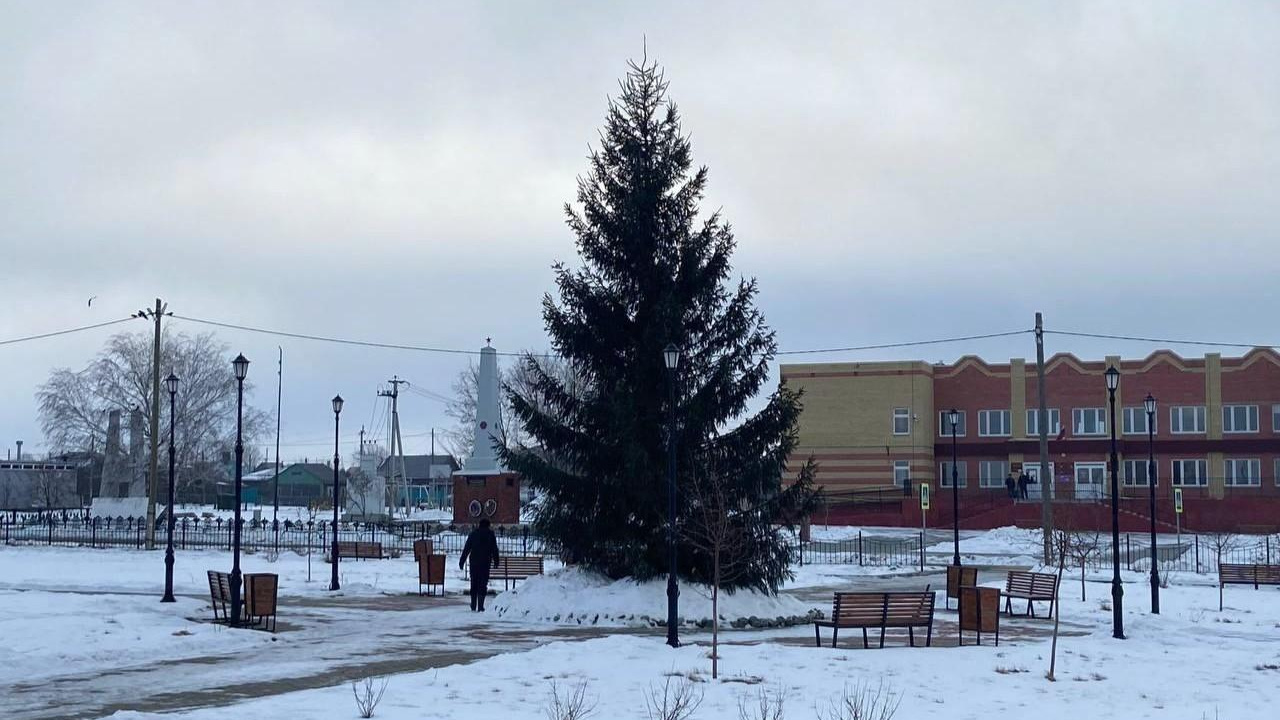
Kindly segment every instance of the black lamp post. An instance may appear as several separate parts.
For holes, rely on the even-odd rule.
[[[954,550],[953,565],[960,566],[961,562],[959,550],[958,523],[958,482],[957,459],[957,429],[959,414],[953,407],[948,413],[953,448],[951,473],[953,501],[953,544]]]
[[[663,352],[664,363],[668,373],[669,396],[668,401],[668,464],[669,498],[668,538],[669,550],[669,569],[667,589],[668,602],[667,625],[667,644],[673,648],[679,646],[677,622],[678,616],[677,553],[676,532],[677,492],[676,479],[676,422],[675,418],[676,392],[676,373],[680,356],[680,349],[673,344],[668,344]]]
[[[332,406],[335,417],[335,445],[333,491],[333,536],[331,552],[331,576],[330,591],[336,591],[340,589],[338,570],[339,560],[338,524],[339,520],[339,468],[340,464],[339,445],[339,419],[344,401],[340,395],[336,395],[332,400]]]
[[[175,418],[175,398],[179,382],[179,378],[172,373],[166,378],[166,385],[170,398],[170,426],[168,450],[169,460],[169,471],[167,521],[167,541],[165,557],[165,591],[161,602],[175,602],[173,591],[173,581],[174,551],[173,542],[175,519],[175,434],[174,430]]]
[[[1147,470],[1148,478],[1150,509],[1151,559],[1151,612],[1159,615],[1159,582],[1156,529],[1156,500],[1155,496],[1156,478],[1153,443],[1156,406],[1156,399],[1148,394],[1144,401],[1144,406],[1147,418],[1149,459]]]
[[[1112,515],[1112,544],[1113,566],[1112,592],[1113,604],[1113,637],[1117,639],[1125,639],[1123,628],[1123,612],[1122,605],[1123,591],[1120,574],[1118,458],[1116,443],[1115,414],[1115,394],[1119,384],[1120,372],[1113,366],[1104,371],[1109,398],[1110,464]]]
[[[246,377],[249,361],[240,353],[232,362],[237,385],[237,430],[235,448],[234,489],[233,564],[230,578],[231,590],[231,626],[240,625],[242,607],[240,557],[241,530],[242,476],[243,454],[242,427],[243,385]]]

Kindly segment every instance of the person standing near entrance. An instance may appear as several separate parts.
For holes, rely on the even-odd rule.
[[[1009,471],[1005,480],[1005,485],[1008,497],[1015,500],[1017,497],[1016,483],[1012,471]]]
[[[1028,486],[1030,483],[1030,478],[1024,469],[1020,474],[1017,480],[1018,495],[1020,499],[1028,499]]]
[[[499,552],[495,535],[490,527],[490,521],[486,518],[480,520],[479,526],[469,534],[459,561],[459,566],[461,570],[470,557],[470,591],[471,611],[476,612],[483,612],[491,568],[499,565]]]

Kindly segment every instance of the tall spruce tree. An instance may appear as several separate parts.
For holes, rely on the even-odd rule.
[[[506,463],[545,496],[534,521],[538,533],[559,546],[565,559],[616,577],[649,578],[667,573],[668,480],[667,475],[668,376],[662,352],[669,343],[682,349],[677,378],[676,434],[680,524],[690,518],[700,499],[694,489],[712,475],[729,496],[743,541],[733,545],[749,568],[723,587],[774,591],[789,572],[790,549],[780,530],[813,510],[812,462],[784,484],[787,458],[794,448],[800,397],[784,386],[773,392],[763,410],[746,417],[747,406],[767,381],[777,342],[753,303],[757,290],[755,279],[732,281],[730,259],[735,243],[730,227],[718,213],[699,219],[699,207],[708,177],[704,166],[691,175],[690,141],[682,132],[677,106],[666,97],[667,82],[655,62],[630,63],[618,100],[610,101],[600,147],[590,152],[588,173],[578,181],[578,210],[566,203],[567,224],[575,235],[582,267],[554,266],[559,298],[545,296],[543,314],[554,348],[570,363],[572,380],[543,371],[534,356],[522,358],[532,379],[522,392],[506,387],[514,413],[534,442],[504,451]],[[690,542],[678,542],[681,577],[709,583],[713,559]]]

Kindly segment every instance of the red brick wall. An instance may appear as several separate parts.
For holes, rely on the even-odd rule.
[[[514,472],[486,477],[454,476],[453,523],[471,525],[478,523],[480,519],[486,517],[495,525],[514,525],[519,523],[520,501],[520,478]],[[470,505],[473,500],[480,503],[483,512],[478,516],[471,516]],[[494,514],[489,514],[483,510],[490,499],[496,503]]]

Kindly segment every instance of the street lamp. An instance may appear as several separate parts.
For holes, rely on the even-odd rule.
[[[1119,508],[1118,463],[1115,422],[1115,394],[1119,384],[1120,372],[1113,365],[1104,372],[1109,397],[1110,465],[1112,511],[1112,538],[1113,572],[1112,587],[1113,609],[1113,638],[1124,639],[1122,602],[1123,592],[1120,575],[1119,536]]]
[[[953,564],[958,567],[961,563],[959,548],[958,525],[958,483],[957,460],[957,428],[959,416],[959,412],[953,408],[947,412],[950,425],[952,444],[953,448],[951,472],[953,503],[953,545],[954,549]]]
[[[336,395],[332,400],[332,406],[335,417],[335,442],[333,492],[333,537],[331,553],[331,576],[330,591],[338,591],[340,587],[338,572],[339,554],[338,528],[339,516],[339,468],[340,464],[339,445],[339,418],[344,402],[340,395]]]
[[[669,498],[668,536],[669,552],[669,568],[667,588],[668,603],[667,624],[667,644],[673,648],[679,646],[678,631],[678,602],[676,524],[677,492],[676,483],[676,425],[675,416],[676,394],[676,372],[680,357],[680,349],[673,344],[668,344],[663,352],[664,363],[668,373],[669,396],[668,401],[668,464]]]
[[[161,602],[175,602],[173,591],[174,546],[173,542],[175,519],[175,404],[175,398],[179,383],[179,378],[172,373],[166,379],[166,385],[170,398],[170,426],[168,450],[169,458],[169,471],[167,521],[167,541],[165,557],[165,591]]]
[[[1156,401],[1154,397],[1148,394],[1144,401],[1147,420],[1149,457],[1147,470],[1149,491],[1150,514],[1151,554],[1151,614],[1159,614],[1159,576],[1158,569],[1156,527],[1156,500],[1155,496],[1156,476],[1153,443],[1154,431],[1153,427],[1156,409]]]
[[[237,425],[235,449],[234,486],[233,566],[230,578],[232,607],[230,625],[235,626],[240,625],[242,608],[240,559],[241,529],[242,473],[243,456],[242,425],[243,386],[247,373],[249,362],[241,353],[232,362],[237,385]]]

